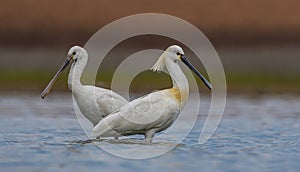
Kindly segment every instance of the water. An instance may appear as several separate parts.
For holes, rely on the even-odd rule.
[[[85,134],[81,128],[74,113],[72,101],[69,94],[59,95],[52,95],[42,101],[37,95],[2,95],[0,99],[0,171],[59,171],[164,171],[265,171],[298,171],[300,167],[300,125],[299,121],[300,113],[299,103],[300,97],[286,96],[264,96],[258,97],[232,96],[227,99],[227,106],[223,118],[214,136],[203,145],[197,144],[199,135],[205,119],[205,109],[200,111],[200,116],[194,128],[184,141],[174,149],[159,157],[143,160],[130,160],[117,157],[107,153],[96,146]],[[102,141],[101,144],[120,149],[130,146],[140,146],[146,150],[150,147],[162,148],[167,144],[173,144],[172,139],[160,140],[153,144],[144,144],[138,143],[142,137],[136,136],[124,141]],[[201,103],[208,104],[210,99],[204,98]],[[189,126],[191,121],[187,120],[182,122]]]

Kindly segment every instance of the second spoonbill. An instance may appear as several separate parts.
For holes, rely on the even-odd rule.
[[[41,97],[44,98],[51,90],[55,82],[64,69],[70,64],[72,63],[68,78],[68,85],[69,89],[72,93],[82,114],[95,126],[101,119],[107,115],[112,113],[118,110],[119,108],[128,103],[128,101],[124,98],[118,94],[110,90],[89,85],[82,85],[80,79],[84,69],[88,61],[88,55],[87,51],[83,48],[79,46],[74,46],[68,51],[67,58],[65,62],[58,71],[55,75],[41,94]]]

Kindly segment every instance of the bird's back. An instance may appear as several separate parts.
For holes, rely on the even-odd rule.
[[[116,137],[113,135],[111,135],[112,131],[115,131],[121,135],[144,134],[146,130],[154,129],[158,132],[170,126],[177,117],[179,113],[179,104],[178,100],[174,96],[171,89],[167,89],[160,91],[154,92],[143,97],[136,99],[124,106],[117,112],[106,117],[101,121],[94,127],[93,132],[95,136],[106,137]]]
[[[91,86],[84,86],[79,90],[73,91],[73,94],[77,102],[79,108],[81,112],[89,121],[93,123],[94,126],[99,123],[100,120],[104,117],[116,111],[124,105],[128,103],[128,101],[124,98],[118,94],[110,90],[102,88]]]

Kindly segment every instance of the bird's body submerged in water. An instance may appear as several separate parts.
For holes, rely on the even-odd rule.
[[[118,110],[119,108],[128,103],[128,101],[124,98],[118,94],[110,90],[89,85],[82,85],[80,79],[83,71],[87,63],[88,59],[88,54],[86,50],[78,46],[74,46],[68,51],[67,58],[65,62],[41,94],[41,97],[44,98],[50,91],[56,80],[63,70],[71,63],[71,67],[68,78],[68,86],[72,93],[82,114],[95,126],[102,118]]]
[[[93,130],[93,135],[96,137],[116,137],[137,134],[144,134],[147,142],[151,142],[155,134],[156,133],[164,130],[170,126],[176,119],[180,113],[186,102],[188,100],[189,88],[188,82],[178,63],[182,62],[188,66],[192,71],[196,73],[209,89],[211,89],[211,85],[209,83],[189,62],[185,57],[181,47],[174,45],[168,48],[161,56],[152,68],[155,71],[162,71],[166,72],[171,76],[173,85],[172,88],[154,92],[140,98],[134,100],[120,108],[120,110],[107,116],[96,125]]]

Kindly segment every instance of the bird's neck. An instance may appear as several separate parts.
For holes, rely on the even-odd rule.
[[[86,60],[83,58],[79,60],[78,61],[73,63],[70,70],[68,78],[68,86],[69,90],[74,92],[82,87],[81,80],[81,76],[87,63],[87,60]]]
[[[166,57],[165,62],[167,71],[171,77],[172,79],[173,88],[179,89],[181,96],[181,104],[184,105],[188,99],[189,89],[188,81],[185,75],[178,64],[174,63],[171,59],[167,58]]]

